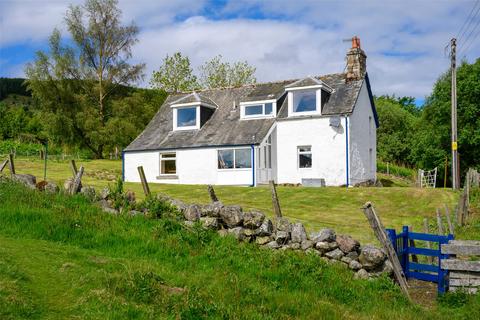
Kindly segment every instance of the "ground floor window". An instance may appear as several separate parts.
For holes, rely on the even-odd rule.
[[[311,168],[312,166],[312,157],[311,146],[300,146],[297,148],[298,158],[298,168]]]
[[[175,151],[170,153],[161,153],[160,156],[160,173],[161,175],[165,175],[176,174],[176,155]]]
[[[218,169],[246,169],[252,167],[251,160],[251,148],[237,148],[233,149],[224,149],[218,150]]]

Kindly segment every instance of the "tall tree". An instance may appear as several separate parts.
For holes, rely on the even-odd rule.
[[[451,144],[450,140],[451,130],[450,120],[451,96],[451,84],[450,71],[440,76],[435,84],[431,95],[426,100],[421,120],[415,134],[414,144],[412,148],[412,153],[418,165],[424,168],[443,167],[446,157],[451,165]],[[458,143],[462,173],[470,167],[480,168],[480,58],[470,65],[464,60],[457,69]]]
[[[200,77],[202,86],[207,88],[228,87],[232,86],[234,87],[246,84],[252,84],[256,82],[255,74],[256,68],[249,65],[246,61],[240,62],[230,63],[222,61],[222,56],[219,55],[204,63],[200,68],[201,75]]]
[[[116,115],[112,112],[112,102],[121,88],[137,81],[143,76],[144,64],[130,65],[128,61],[132,55],[131,48],[137,41],[138,28],[133,24],[121,25],[121,13],[116,0],[87,0],[83,6],[70,6],[65,17],[65,22],[73,41],[73,46],[62,45],[60,31],[54,30],[50,38],[50,52],[37,52],[37,59],[26,67],[26,73],[28,77],[27,83],[34,97],[38,98],[47,115],[46,120],[47,129],[56,140],[78,144],[91,150],[97,158],[102,158],[104,147],[112,140],[106,129],[107,122]]]
[[[199,87],[197,78],[193,73],[189,58],[182,56],[181,52],[176,52],[171,56],[167,55],[163,60],[163,62],[158,71],[154,71],[151,78],[150,83],[152,87],[165,90],[167,92],[174,93],[193,90]]]
[[[393,162],[404,164],[412,164],[411,151],[412,142],[418,119],[410,110],[415,110],[405,106],[402,102],[408,100],[408,98],[396,98],[393,96],[382,96],[374,99],[380,123],[380,126],[377,131],[377,150],[379,158],[384,161]]]

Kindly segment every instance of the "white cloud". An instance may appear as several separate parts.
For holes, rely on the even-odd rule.
[[[208,5],[205,0],[199,1],[180,0],[176,1],[120,0],[126,23],[133,20],[141,27],[140,41],[134,50],[135,61],[147,62],[147,80],[153,70],[158,68],[165,55],[180,51],[189,56],[196,67],[217,54],[222,54],[228,61],[245,60],[257,67],[258,81],[266,81],[343,71],[345,65],[344,56],[350,44],[341,41],[354,35],[361,36],[362,46],[368,55],[367,66],[375,94],[387,94],[408,95],[422,98],[429,93],[434,82],[439,75],[448,69],[449,63],[444,54],[444,47],[461,26],[473,5],[473,0],[457,1],[320,1],[306,0],[286,1],[270,0],[264,1],[242,0],[229,1],[226,5],[204,10]],[[0,3],[0,46],[44,41],[54,27],[60,25],[69,1],[4,1]],[[471,46],[467,57],[471,60],[479,56],[480,46],[478,41]],[[208,17],[202,16],[208,11]]]

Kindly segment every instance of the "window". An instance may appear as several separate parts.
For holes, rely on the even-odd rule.
[[[252,167],[251,160],[251,148],[242,148],[240,149],[226,149],[218,150],[218,169],[247,169]]]
[[[292,92],[293,96],[293,106],[292,110],[294,113],[301,112],[313,112],[317,110],[317,95],[316,90],[300,90]]]
[[[160,174],[163,175],[172,175],[176,174],[176,153],[161,153],[160,156]]]
[[[177,115],[177,120],[176,124],[177,128],[197,127],[197,107],[191,107],[189,108],[180,108],[176,109]]]
[[[298,167],[301,168],[311,168],[312,166],[312,157],[311,146],[300,146],[297,148],[298,156]]]
[[[255,118],[274,117],[276,112],[276,104],[275,99],[271,101],[259,102],[255,102],[241,103],[241,118]]]
[[[245,106],[245,116],[262,115],[263,113],[263,105],[254,105],[250,106]]]

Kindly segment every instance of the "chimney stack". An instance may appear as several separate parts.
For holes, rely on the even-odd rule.
[[[360,39],[356,35],[352,39],[352,45],[351,49],[347,53],[347,67],[346,82],[350,81],[363,79],[365,75],[366,71],[366,59],[367,57],[365,53],[361,48],[360,43]]]

